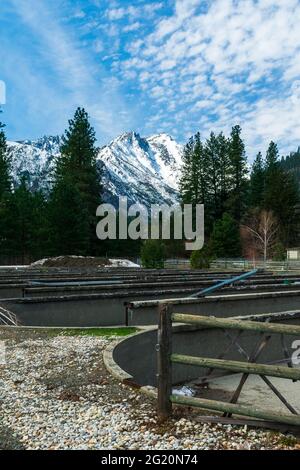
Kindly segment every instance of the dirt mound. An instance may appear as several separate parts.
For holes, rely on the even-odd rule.
[[[55,257],[42,259],[35,262],[31,264],[31,267],[37,267],[41,266],[46,267],[98,267],[111,266],[111,261],[105,258],[95,257],[73,256],[58,256],[60,257]]]

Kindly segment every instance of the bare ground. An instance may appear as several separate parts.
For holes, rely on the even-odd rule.
[[[0,341],[5,341],[6,349],[6,365],[0,366],[0,404],[1,408],[0,429],[0,449],[300,449],[299,439],[277,433],[232,426],[208,425],[197,422],[198,411],[185,408],[176,409],[173,417],[165,424],[159,424],[156,418],[155,404],[151,399],[120,383],[109,374],[103,365],[102,352],[112,339],[97,337],[86,337],[54,336],[53,332],[38,330],[21,330],[2,328],[0,332]]]

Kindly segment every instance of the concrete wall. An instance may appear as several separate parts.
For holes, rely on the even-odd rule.
[[[0,299],[15,298],[24,296],[27,297],[41,297],[75,295],[102,292],[108,290],[108,285],[111,290],[119,289],[115,283],[119,283],[122,289],[133,287],[139,288],[167,287],[172,288],[176,287],[184,289],[195,285],[195,289],[211,285],[218,279],[222,279],[231,274],[219,273],[200,273],[197,271],[191,274],[184,271],[174,271],[170,273],[169,271],[137,270],[118,271],[112,270],[99,273],[96,276],[92,274],[60,273],[55,272],[43,273],[27,271],[28,272],[19,272],[6,274],[0,273]],[[96,284],[101,282],[106,282],[106,286]],[[31,283],[40,283],[40,286],[36,286]],[[75,283],[78,285],[68,285],[68,283]]]
[[[0,284],[0,299],[7,299],[24,297],[28,298],[37,297],[52,297],[104,293],[109,291],[118,293],[122,291],[126,293],[134,293],[141,288],[144,292],[148,289],[150,296],[153,289],[164,289],[170,292],[177,290],[182,292],[182,297],[190,295],[195,292],[215,284],[215,280],[204,280],[195,278],[181,281],[177,280],[157,280],[149,282],[145,280],[116,280],[110,279],[101,285],[97,285],[96,282],[104,282],[98,280],[93,281],[88,280],[89,285],[81,285],[79,280],[77,285],[55,285],[50,283],[46,286],[30,287],[19,284]],[[278,284],[283,280],[273,279],[271,280],[260,280],[247,284],[224,288],[217,293],[224,295],[235,293],[268,292],[299,290],[300,285],[288,285]]]
[[[23,289],[21,284],[3,284],[1,285],[0,286],[0,299],[14,298],[18,297],[22,297],[23,293]]]
[[[126,310],[125,303],[134,300],[139,300],[142,298],[147,298],[164,299],[170,295],[162,291],[154,291],[145,293],[141,292],[117,294],[96,294],[76,296],[40,298],[17,299],[1,300],[0,305],[17,315],[18,320],[22,326],[49,326],[68,327],[109,326],[126,325]],[[180,291],[177,293],[173,291],[171,295],[181,297],[183,293]]]
[[[75,296],[1,300],[0,305],[16,314],[20,324],[31,326],[57,326],[62,327],[79,326],[113,326],[126,324],[126,312],[125,303],[131,302],[132,306],[129,310],[128,320],[129,325],[157,325],[157,315],[158,301],[163,299],[170,302],[170,291],[158,290],[145,292],[92,294]],[[299,310],[300,300],[300,291],[281,293],[218,296],[196,299],[182,298],[182,291],[172,291],[172,301],[177,312],[225,317],[292,310]],[[150,299],[154,297],[154,301],[148,300],[144,302],[144,298]]]
[[[182,312],[191,312],[191,307],[196,314],[224,316],[242,315],[298,309],[299,304],[300,286],[289,286],[281,284],[286,277],[273,276],[269,273],[259,273],[238,286],[227,288],[217,295],[199,299],[187,299],[190,295],[196,291],[213,284],[218,280],[230,277],[231,273],[175,270],[111,269],[98,271],[88,270],[72,270],[65,272],[59,269],[31,270],[0,272],[0,305],[16,314],[21,324],[31,326],[93,326],[124,325],[126,321],[126,312],[125,303],[133,303],[129,317],[131,325],[142,325],[157,324],[157,301],[163,299],[176,299],[175,308]],[[33,280],[47,284],[35,287],[28,287]],[[89,285],[66,285],[71,282],[89,282]],[[93,285],[93,282],[108,282],[108,285]],[[23,288],[29,297],[22,298]],[[232,292],[239,292],[242,294],[232,296]],[[244,294],[253,290],[253,295]],[[289,279],[296,280],[294,276],[288,276]],[[113,283],[120,280],[120,286]],[[267,289],[268,293],[262,293]]]
[[[117,344],[113,351],[113,358],[118,366],[132,376],[132,381],[141,386],[157,386],[157,355],[155,347],[157,343],[157,330],[151,330],[129,337]],[[220,330],[195,328],[187,326],[179,325],[173,327],[173,353],[215,358],[226,349],[230,342]],[[208,369],[178,364],[173,364],[173,384],[183,383],[196,378],[207,375]],[[284,358],[281,344],[280,335],[272,335],[272,339],[257,360],[261,363],[275,362]],[[249,354],[261,340],[257,334],[250,332],[245,332],[239,337],[238,342]],[[300,325],[300,312],[293,315],[278,315],[274,314],[266,315],[264,319],[270,317],[280,323]],[[232,347],[225,357],[232,360],[245,361],[236,348]],[[293,351],[291,347],[293,341],[298,338],[291,336],[286,336],[286,344],[290,356]],[[234,337],[237,333],[232,329],[231,333]],[[259,320],[254,315],[253,320]]]
[[[139,281],[115,281],[115,285],[110,279],[106,284],[100,285],[94,285],[91,283],[87,285],[69,286],[37,287],[15,288],[10,291],[6,290],[6,297],[2,296],[1,285],[0,288],[0,298],[15,297],[24,295],[24,297],[48,297],[74,295],[89,294],[111,291],[112,292],[116,291],[117,293],[121,291],[128,293],[134,293],[141,288],[144,292],[148,288],[150,295],[152,289],[163,288],[167,291],[177,290],[182,292],[183,296],[188,296],[207,287],[211,286],[215,284],[215,280],[189,280],[181,281],[175,280],[167,281],[155,280],[155,282]],[[230,287],[226,287],[219,291],[223,295],[235,293],[268,292],[275,292],[279,290],[286,291],[295,290],[299,290],[300,285],[280,285],[272,280],[267,283],[265,281],[253,284]]]
[[[28,297],[42,297],[75,295],[104,292],[108,287],[112,290],[116,290],[117,286],[112,284],[117,282],[123,285],[120,289],[126,289],[134,286],[138,289],[147,287],[152,288],[174,288],[191,289],[200,290],[205,287],[213,285],[216,281],[230,277],[234,273],[176,270],[112,269],[105,269],[99,272],[91,270],[87,271],[73,270],[65,272],[56,268],[52,268],[45,270],[34,270],[30,269],[18,271],[0,270],[0,299],[14,298],[23,296]],[[269,273],[257,273],[256,275],[239,283],[235,288],[255,289],[261,293],[265,288],[271,290],[282,283],[285,279],[295,280],[294,276],[273,276]],[[32,286],[32,282],[40,282],[41,286]],[[106,282],[107,286],[95,285],[101,282]],[[222,292],[230,292],[230,287]],[[67,285],[73,282],[79,285]],[[290,286],[291,290],[298,286]],[[282,286],[283,290],[288,286]],[[85,285],[88,281],[89,285]]]
[[[247,294],[210,296],[205,298],[195,299],[170,299],[166,300],[173,304],[174,311],[178,313],[192,313],[196,315],[212,315],[220,317],[242,316],[252,314],[258,314],[291,310],[297,310],[300,306],[300,290],[292,291],[268,293],[259,293]],[[129,325],[154,325],[158,323],[157,310],[158,312],[158,302],[144,301],[132,303],[129,309]]]

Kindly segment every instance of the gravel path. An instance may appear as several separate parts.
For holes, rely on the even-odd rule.
[[[200,424],[196,422],[197,411],[189,412],[185,409],[179,409],[168,423],[160,425],[156,422],[155,411],[155,403],[150,399],[123,385],[109,375],[103,365],[102,352],[111,340],[106,338],[81,336],[72,337],[64,336],[50,336],[45,332],[30,330],[14,330],[0,329],[0,341],[6,341],[6,366],[0,365],[0,449],[195,449],[269,449],[300,448],[299,441],[290,436],[238,427]]]

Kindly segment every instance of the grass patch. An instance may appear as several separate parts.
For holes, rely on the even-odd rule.
[[[284,435],[283,435],[278,431],[270,431],[269,433],[272,438],[277,439],[278,444],[287,447],[293,447],[297,446],[298,447],[300,443],[299,437],[294,436],[290,434]]]
[[[289,436],[283,436],[279,438],[279,443],[285,446],[292,447],[294,447],[299,441],[293,436],[287,435]]]
[[[127,336],[134,333],[139,330],[132,327],[126,327],[122,328],[91,328],[79,329],[81,328],[75,329],[62,329],[58,331],[52,332],[55,336],[59,335],[70,336],[100,336],[105,337],[118,336],[122,337],[123,336]]]

